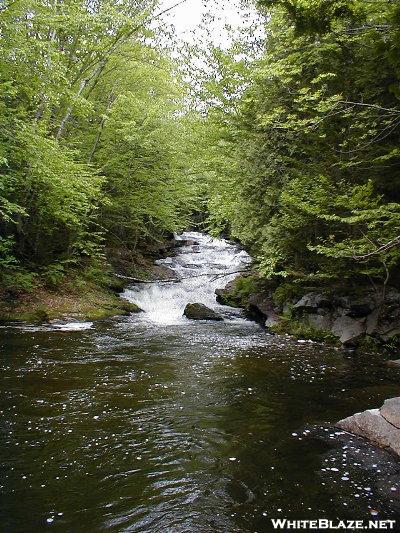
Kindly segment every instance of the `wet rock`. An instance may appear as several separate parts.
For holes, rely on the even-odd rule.
[[[348,316],[341,316],[336,319],[333,324],[331,330],[333,334],[339,338],[340,342],[344,345],[356,345],[359,340],[364,336],[365,332],[365,319],[355,319]]]
[[[132,302],[130,302],[124,299],[122,299],[121,304],[121,308],[126,314],[137,313],[142,313],[143,311],[139,306]]]
[[[387,400],[381,409],[371,409],[351,416],[338,422],[336,426],[346,431],[365,438],[374,444],[392,451],[400,456],[400,428],[391,421],[400,425],[400,397]]]
[[[188,239],[181,239],[176,241],[176,246],[180,247],[187,246],[195,246],[199,245],[199,242],[194,240]]]
[[[164,265],[153,265],[149,271],[148,270],[148,275],[149,279],[158,280],[178,280],[176,272],[172,269]]]
[[[201,320],[222,321],[223,317],[214,311],[203,304],[199,303],[189,303],[185,308],[184,312],[184,316],[190,319],[195,320]]]

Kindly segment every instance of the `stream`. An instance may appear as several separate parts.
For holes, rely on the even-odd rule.
[[[233,244],[198,233],[184,233],[180,238],[196,241],[179,249],[176,256],[158,262],[173,269],[182,282],[135,285],[127,289],[122,296],[139,305],[145,312],[92,323],[14,324],[1,326],[1,490],[0,513],[1,532],[34,532],[52,529],[68,532],[124,531],[156,533],[195,533],[272,532],[271,518],[310,519],[322,518],[367,520],[374,516],[400,519],[396,470],[398,462],[384,453],[331,428],[328,424],[361,410],[380,406],[386,398],[400,395],[399,371],[384,367],[371,356],[360,357],[321,344],[268,334],[257,324],[246,319],[242,311],[216,304],[214,290],[235,277],[227,273],[245,268],[251,258]],[[181,315],[187,302],[201,302],[223,314],[224,322],[190,321]]]

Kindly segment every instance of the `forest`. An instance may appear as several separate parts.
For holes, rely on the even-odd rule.
[[[259,277],[289,286],[300,284],[369,283],[381,287],[399,284],[400,206],[400,151],[399,146],[400,6],[391,0],[261,0],[256,4],[265,25],[264,37],[256,39],[248,29],[226,49],[212,44],[176,52],[172,34],[157,24],[163,8],[154,0],[108,1],[4,0],[0,13],[1,42],[0,57],[1,90],[0,273],[2,299],[17,299],[42,287],[53,291],[79,280],[106,284],[115,267],[115,257],[124,253],[132,265],[149,247],[194,224],[216,235],[223,234],[239,241],[252,254]],[[194,59],[200,55],[203,67]]]
[[[270,533],[280,529],[400,531],[400,497],[400,0],[0,0],[0,530],[8,533],[58,531],[68,533],[128,532],[147,533]]]

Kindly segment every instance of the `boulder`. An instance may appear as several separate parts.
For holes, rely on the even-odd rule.
[[[221,305],[225,305],[233,307],[241,307],[241,303],[239,297],[235,295],[235,291],[234,291],[236,283],[236,279],[227,284],[224,288],[220,288],[215,290],[216,298],[217,302],[221,304]]]
[[[381,337],[385,342],[396,336],[400,335],[400,308],[396,308],[392,309],[382,317],[378,332]]]
[[[261,293],[251,294],[248,300],[248,305],[250,312],[254,312],[257,314],[261,314],[266,319],[273,311],[274,313],[274,308],[271,297],[267,294]]]
[[[316,313],[317,308],[327,308],[332,306],[332,300],[323,294],[314,292],[310,292],[303,296],[293,307],[295,310],[303,312],[309,312]]]
[[[393,287],[389,287],[386,292],[385,299],[386,303],[390,304],[391,305],[400,305],[400,291]]]
[[[380,409],[372,409],[353,415],[338,422],[336,426],[346,431],[365,438],[374,444],[392,451],[400,456],[400,396],[386,401]]]
[[[190,303],[185,306],[184,315],[188,318],[194,320],[203,320],[222,321],[223,317],[214,311],[203,304],[199,303]]]
[[[376,309],[366,317],[366,334],[368,335],[372,335],[376,333],[378,329],[379,324],[379,320],[380,314],[379,309]]]
[[[381,415],[391,424],[395,426],[396,428],[400,429],[400,397],[397,397],[386,400],[380,410]]]
[[[365,333],[365,319],[355,319],[351,317],[347,316],[339,316],[334,322],[331,329],[332,333],[339,338],[340,342],[344,345],[352,346],[357,344],[357,343]]]
[[[323,315],[321,314],[309,314],[307,317],[307,322],[314,327],[319,330],[323,330],[328,331],[331,329],[332,323],[332,318],[330,314]]]
[[[267,329],[271,327],[280,323],[281,319],[278,315],[273,304],[272,298],[270,294],[264,293],[257,293],[250,296],[248,300],[248,311],[251,317],[252,317],[266,327]]]
[[[361,296],[349,296],[341,297],[337,299],[337,303],[343,310],[343,314],[354,318],[365,317],[371,313],[377,306],[376,299],[376,295],[369,292]]]
[[[274,326],[279,325],[282,321],[282,319],[277,315],[270,315],[265,322],[265,327],[268,329]]]

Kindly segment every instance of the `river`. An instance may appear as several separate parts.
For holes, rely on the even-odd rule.
[[[181,247],[176,257],[161,260],[182,278],[181,283],[141,284],[126,290],[123,296],[141,307],[145,313],[93,323],[55,323],[41,326],[9,324],[0,329],[2,341],[1,368],[1,532],[40,531],[52,528],[67,532],[113,531],[199,533],[272,532],[271,518],[312,519],[318,518],[367,519],[377,512],[380,519],[397,517],[396,501],[384,494],[399,488],[385,469],[385,456],[362,444],[347,440],[325,425],[364,409],[380,406],[385,398],[399,395],[399,374],[382,366],[370,356],[361,357],[319,344],[267,334],[259,325],[246,319],[241,311],[217,305],[213,291],[231,279],[226,273],[244,268],[250,258],[233,244],[194,232],[182,236],[199,243]],[[181,316],[187,302],[203,302],[224,315],[224,322],[191,321]]]

